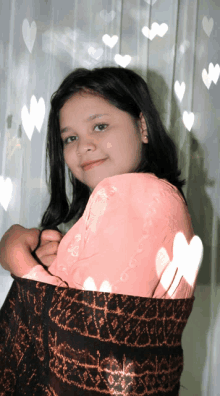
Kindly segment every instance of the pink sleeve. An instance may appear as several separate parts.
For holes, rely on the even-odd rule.
[[[50,273],[46,271],[42,265],[36,265],[26,274],[23,276],[21,277],[23,278],[38,281],[56,286],[67,287],[67,284],[60,278],[56,276],[51,275]]]
[[[199,237],[194,235],[190,216],[186,205],[178,190],[169,183],[150,174],[124,174],[104,179],[96,188],[84,215],[86,229],[84,239],[78,259],[69,274],[70,286],[76,285],[80,288],[88,290],[96,290],[136,296],[162,298],[187,298],[192,296],[194,291],[199,267],[201,263],[203,250],[202,243]]]

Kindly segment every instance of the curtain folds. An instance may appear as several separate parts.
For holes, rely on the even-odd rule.
[[[0,25],[0,83],[1,104],[0,112],[0,238],[12,224],[18,223],[27,228],[38,227],[49,200],[45,179],[46,130],[51,96],[65,76],[76,67],[94,68],[107,65],[131,68],[146,80],[154,101],[169,134],[177,145],[180,169],[187,182],[184,190],[195,233],[200,237],[204,245],[204,257],[198,280],[193,311],[183,335],[184,367],[182,383],[187,389],[181,388],[180,395],[196,394],[204,396],[217,395],[220,384],[218,374],[220,366],[219,349],[220,249],[219,239],[220,231],[220,188],[219,155],[220,151],[219,114],[220,55],[219,51],[220,33],[220,7],[217,0],[162,0],[102,0],[67,1],[49,0],[9,0],[1,2]],[[0,267],[0,304],[2,305],[12,282],[9,274]],[[65,233],[72,224],[60,227]]]

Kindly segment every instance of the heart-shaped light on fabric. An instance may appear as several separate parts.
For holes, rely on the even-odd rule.
[[[45,114],[45,103],[43,98],[40,98],[38,102],[37,101],[35,96],[34,95],[31,97],[30,106],[30,114],[28,111],[27,107],[23,106],[21,113],[22,124],[26,134],[30,141],[31,141],[32,136],[33,134],[35,125],[39,133],[40,131],[44,120]]]
[[[212,80],[209,74],[206,69],[203,69],[202,74],[202,79],[207,88],[208,89],[209,89],[211,84]]]
[[[190,42],[188,40],[184,40],[180,46],[179,48],[179,52],[182,54],[184,54],[186,51],[190,46]]]
[[[31,140],[33,133],[35,125],[34,124],[34,120],[30,112],[30,115],[28,111],[28,110],[26,106],[27,105],[23,106],[21,113],[22,124],[26,134],[29,140],[31,141]]]
[[[169,296],[172,296],[176,290],[180,282],[183,276],[187,282],[191,286],[193,286],[198,272],[202,262],[203,256],[203,245],[201,240],[198,236],[194,236],[191,240],[189,246],[186,239],[182,232],[178,232],[174,238],[173,249],[173,259],[167,267],[164,272],[161,278],[160,282],[164,289],[168,291]]]
[[[3,177],[4,176],[0,176],[0,203],[6,212],[8,207],[10,201],[11,201],[13,190],[13,186],[12,182],[10,178],[7,178],[5,181]]]
[[[116,54],[114,58],[115,62],[119,65],[125,68],[130,63],[132,58],[128,55],[125,55],[123,56],[119,54]]]
[[[165,35],[168,30],[168,25],[165,23],[160,24],[162,25],[158,25],[157,30],[157,35],[161,37],[163,37]]]
[[[88,50],[89,55],[93,57],[94,59],[98,60],[103,54],[103,49],[101,48],[95,49],[94,47],[90,47]]]
[[[208,18],[205,16],[204,16],[202,21],[202,25],[204,30],[206,34],[210,37],[210,35],[212,31],[214,23],[213,17],[212,19],[211,17],[208,21]]]
[[[106,22],[108,23],[112,21],[113,21],[113,18],[114,20],[116,14],[114,10],[113,10],[108,13],[107,10],[102,10],[100,13],[100,17]]]
[[[161,248],[160,248],[156,256],[156,271],[159,278],[163,272],[164,268],[166,268],[169,263],[170,263],[170,259],[168,254],[165,248],[163,247]]]
[[[152,6],[156,3],[157,0],[145,0],[146,3]]]
[[[217,64],[214,66],[211,62],[209,65],[209,75],[211,79],[214,83],[215,84],[217,84],[220,74],[220,68],[219,64]]]
[[[22,25],[22,33],[24,41],[30,53],[31,53],[33,48],[36,36],[37,31],[37,27],[35,21],[32,22],[30,27],[28,20],[26,19],[24,19]]]
[[[41,97],[37,103],[37,101],[35,96],[33,95],[31,98],[30,106],[30,110],[34,121],[34,125],[35,125],[39,133],[40,133],[44,119],[45,115],[45,103],[43,98]]]
[[[185,126],[188,130],[189,131],[190,131],[194,123],[194,117],[195,119],[194,113],[190,112],[189,114],[187,111],[184,111],[183,114],[183,122]]]
[[[154,31],[152,27],[150,30],[147,26],[145,26],[142,28],[142,32],[144,36],[151,40],[153,40],[153,39],[156,35],[157,34],[155,29]]]
[[[174,90],[177,96],[180,101],[181,102],[183,98],[185,92],[185,88],[186,88],[185,82],[182,82],[180,85],[179,81],[176,81],[174,85]]]
[[[110,46],[108,47],[113,48],[118,41],[118,37],[117,35],[113,35],[111,38],[108,34],[106,34],[102,37],[102,41],[103,41],[105,45]]]
[[[105,280],[106,281],[103,281],[101,285],[99,290],[98,291],[95,283],[92,277],[88,277],[84,282],[83,284],[84,290],[97,291],[103,292],[107,292],[111,293],[112,289],[112,288],[109,282]]]
[[[203,69],[202,74],[202,79],[207,88],[208,89],[209,89],[212,82],[213,81],[215,85],[217,84],[220,74],[220,68],[219,64],[216,64],[214,67],[213,63],[210,63],[209,66],[208,73],[206,69]]]
[[[142,32],[144,36],[151,40],[157,35],[161,37],[163,37],[166,33],[168,30],[168,26],[166,23],[162,23],[160,26],[157,22],[153,22],[151,26],[151,29],[150,29],[146,26],[145,25],[142,29]]]

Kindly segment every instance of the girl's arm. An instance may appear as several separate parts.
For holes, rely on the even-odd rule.
[[[37,259],[36,261],[32,254],[38,244],[40,232],[38,229],[27,229],[17,224],[8,229],[0,241],[0,262],[3,268],[9,271],[13,274],[17,276],[57,285],[62,285],[62,279],[53,276],[41,265],[39,265],[39,262],[46,266],[50,266],[56,257],[56,255],[59,243],[62,238],[62,234],[57,231],[51,230],[43,230],[41,237],[41,243],[36,252]]]
[[[0,242],[0,262],[3,268],[9,271],[15,275],[21,277],[31,270],[35,266],[39,264],[33,257],[31,253],[35,248],[37,246],[40,232],[39,230],[34,228],[30,229],[27,229],[17,224],[15,224],[9,228],[3,236]]]

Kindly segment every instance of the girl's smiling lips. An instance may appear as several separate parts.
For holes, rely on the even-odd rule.
[[[107,159],[100,159],[102,160],[89,161],[82,163],[81,168],[82,166],[83,170],[88,170],[94,167],[95,166],[97,166],[104,162]]]

